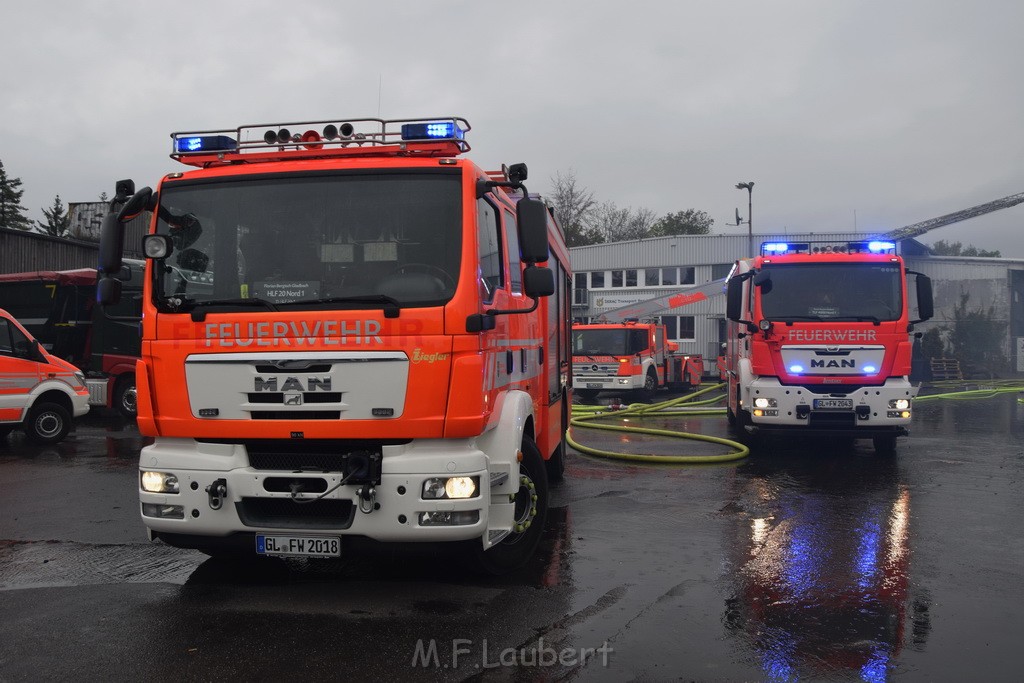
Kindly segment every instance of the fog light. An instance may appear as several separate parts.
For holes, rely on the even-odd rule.
[[[471,511],[445,511],[423,512],[419,513],[419,522],[420,526],[459,526],[476,524],[479,520],[479,510],[473,510]]]
[[[888,408],[903,411],[908,410],[910,406],[910,399],[893,399],[888,402]]]
[[[623,378],[625,379],[619,379],[618,382],[621,385],[627,385],[631,383],[631,379],[627,379]]]
[[[160,504],[142,503],[142,512],[143,516],[170,519],[184,519],[184,507],[176,505],[166,505]]]
[[[144,491],[152,493],[168,493],[177,494],[179,491],[179,483],[176,475],[168,473],[149,471],[142,471],[140,477],[141,487]]]

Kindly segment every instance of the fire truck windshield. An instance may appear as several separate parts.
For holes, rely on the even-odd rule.
[[[624,356],[632,355],[640,352],[647,348],[645,329],[578,329],[573,331],[573,355],[601,355]]]
[[[171,236],[173,250],[155,277],[155,295],[159,305],[173,297],[187,304],[239,306],[260,302],[272,308],[364,307],[383,300],[405,307],[440,305],[452,298],[458,281],[462,239],[461,182],[458,173],[408,171],[391,173],[281,174],[165,183],[161,192],[157,233]]]
[[[890,321],[900,319],[903,308],[901,270],[897,263],[815,263],[811,264],[771,264],[764,267],[770,275],[769,281],[760,285],[761,311],[766,319],[776,321]]]

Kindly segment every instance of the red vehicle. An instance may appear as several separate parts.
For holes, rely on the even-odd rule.
[[[455,119],[361,120],[244,126],[234,130],[174,133],[172,157],[193,169],[165,176],[155,191],[119,183],[125,207],[105,221],[100,263],[107,274],[119,271],[123,223],[145,208],[153,211],[143,301],[143,348],[137,367],[140,432],[156,439],[140,456],[140,504],[151,538],[215,554],[337,556],[354,536],[389,542],[470,543],[482,567],[498,573],[526,563],[539,541],[548,504],[548,479],[562,477],[569,401],[569,260],[562,233],[544,202],[525,193],[525,164],[489,174],[466,158],[468,122]],[[98,291],[101,302],[116,301],[120,282],[104,278]]]
[[[700,356],[679,354],[678,345],[666,339],[666,328],[658,323],[629,320],[619,323],[573,324],[573,391],[584,400],[593,400],[600,391],[628,392],[644,399],[651,399],[657,390],[663,388],[684,389],[701,384],[703,364]]]
[[[907,434],[916,389],[909,383],[912,324],[929,319],[933,313],[931,283],[926,276],[907,271],[892,242],[875,241],[851,243],[764,243],[760,257],[737,261],[728,280],[727,316],[729,325],[725,364],[728,378],[728,416],[742,433],[797,433],[873,439],[877,451],[893,451],[898,436]],[[917,318],[912,320],[906,279],[915,274]]]
[[[17,318],[50,353],[71,363],[84,371],[89,392],[89,405],[118,409],[125,417],[134,419],[136,411],[135,367],[141,344],[139,325],[141,317],[142,261],[126,261],[122,276],[125,296],[117,307],[106,309],[95,304],[98,272],[91,268],[57,271],[40,271],[0,274],[0,305]]]

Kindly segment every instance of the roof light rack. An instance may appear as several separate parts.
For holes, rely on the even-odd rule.
[[[370,118],[257,124],[244,125],[234,129],[209,130],[172,133],[172,158],[187,164],[202,167],[214,164],[279,160],[283,158],[314,158],[334,156],[389,155],[452,156],[471,150],[464,136],[472,128],[465,118],[448,116],[444,117],[401,119]]]
[[[896,243],[892,241],[871,239],[871,240],[848,242],[824,241],[800,242],[785,242],[779,241],[761,243],[761,256],[772,256],[802,254],[896,254]]]

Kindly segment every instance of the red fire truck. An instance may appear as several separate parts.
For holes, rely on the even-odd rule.
[[[570,397],[569,260],[562,233],[544,202],[525,191],[525,164],[489,173],[459,155],[469,150],[465,118],[361,119],[243,126],[232,130],[174,133],[172,157],[194,169],[165,176],[156,190],[118,183],[123,209],[105,220],[99,263],[106,274],[119,272],[124,222],[146,208],[155,215],[144,245],[148,263],[143,302],[143,346],[137,370],[139,430],[156,441],[141,452],[140,512],[152,538],[214,554],[339,557],[359,537],[380,541],[469,542],[480,565],[497,573],[520,565],[531,556],[541,535],[548,502],[548,479],[562,477]],[[99,286],[100,301],[118,300],[119,280],[106,277]]]
[[[620,323],[575,324],[572,329],[573,383],[575,393],[586,401],[593,400],[600,391],[627,392],[649,400],[659,388],[684,389],[701,384],[703,365],[701,356],[679,354],[678,345],[666,339],[666,328],[658,323],[627,320]]]
[[[728,379],[728,416],[742,434],[781,433],[825,434],[847,438],[872,438],[877,451],[893,451],[897,436],[906,435],[916,389],[909,383],[913,324],[929,319],[933,313],[931,282],[926,276],[908,271],[893,242],[869,241],[845,243],[764,243],[759,256],[737,261],[728,279],[726,371]],[[915,276],[917,318],[911,319],[907,282],[909,275]]]

